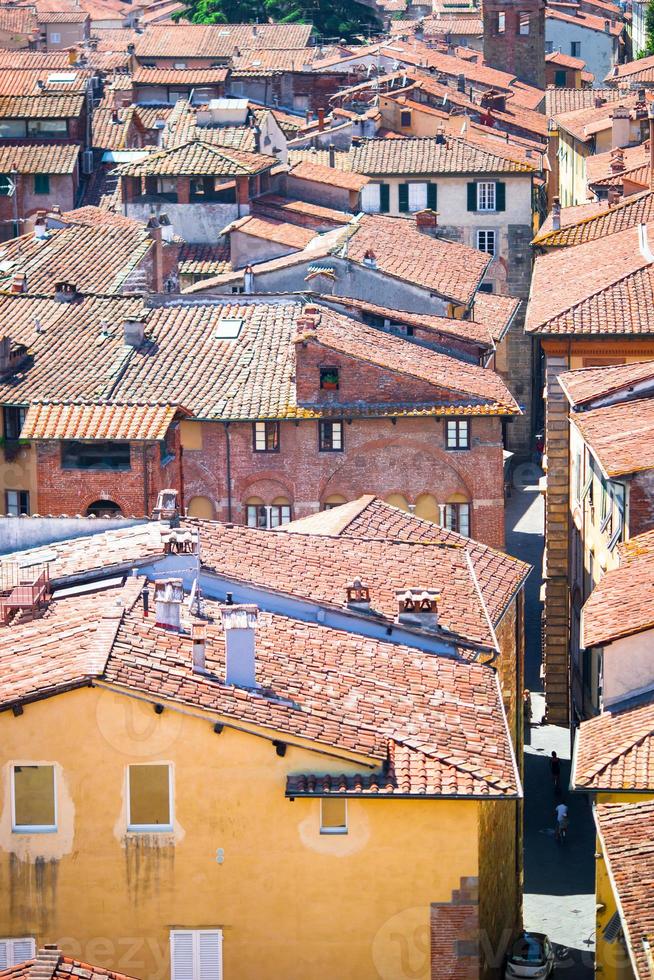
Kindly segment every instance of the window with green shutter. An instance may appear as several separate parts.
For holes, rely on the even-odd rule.
[[[50,190],[50,178],[48,174],[36,174],[34,177],[34,194],[49,194]]]
[[[504,182],[497,181],[495,187],[495,196],[496,194],[495,207],[496,211],[506,211],[506,186]]]
[[[427,206],[429,209],[436,210],[437,208],[437,185],[434,183],[428,183],[427,188]]]
[[[469,182],[467,185],[467,211],[477,211],[477,186],[476,182]]]
[[[409,186],[406,182],[399,185],[399,211],[406,214],[409,210]]]
[[[388,213],[390,209],[390,186],[386,183],[380,183],[380,213]]]

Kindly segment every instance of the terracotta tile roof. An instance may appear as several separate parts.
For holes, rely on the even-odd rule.
[[[483,23],[481,17],[459,16],[442,16],[438,17],[425,18],[422,22],[422,29],[425,35],[429,36],[433,35],[435,36],[453,34],[461,35],[478,36],[483,35]]]
[[[173,85],[186,86],[217,85],[225,82],[228,74],[226,68],[189,68],[185,69],[165,68],[152,68],[137,66],[132,75],[132,82],[136,85]]]
[[[474,317],[477,322],[487,328],[492,338],[496,343],[500,342],[509,327],[519,308],[522,301],[513,297],[496,294],[477,292],[474,301]]]
[[[92,28],[90,33],[97,52],[116,52],[121,53],[126,52],[129,44],[135,44],[142,34],[134,29],[120,28]]]
[[[594,409],[573,415],[572,420],[607,476],[614,478],[654,468],[654,445],[651,438],[651,433],[654,426],[654,399],[643,398]]]
[[[654,193],[649,191],[628,198],[610,207],[602,201],[561,210],[561,228],[557,231],[552,228],[551,214],[532,243],[546,247],[573,246],[604,237],[633,226],[654,221]]]
[[[37,19],[39,24],[60,24],[83,23],[90,19],[88,13],[82,10],[74,10],[44,11],[39,9],[40,6],[37,2]]]
[[[116,109],[109,107],[95,107],[92,118],[92,146],[104,150],[119,150],[128,149],[133,144],[131,137],[133,132],[135,113],[135,106],[129,106]]]
[[[86,225],[94,227],[99,224],[136,229],[143,229],[143,223],[137,219],[128,217],[117,212],[112,212],[93,205],[86,205],[69,211],[60,213],[50,213],[50,217],[56,222],[66,226],[73,225]]]
[[[547,7],[545,13],[547,18],[570,24],[574,24],[577,28],[586,29],[604,34],[608,33],[615,38],[619,37],[623,33],[625,26],[624,22],[620,20],[610,24],[609,32],[605,29],[605,18],[591,14],[576,8],[574,14],[569,14],[552,7]]]
[[[508,555],[395,507],[372,495],[367,495],[328,511],[322,511],[279,527],[276,533],[301,533],[333,537],[366,538],[459,545],[467,550],[491,621],[496,627],[510,603],[524,583],[531,567]]]
[[[626,398],[629,394],[631,388],[640,382],[654,379],[654,361],[647,361],[626,364],[587,368],[565,372],[557,377],[572,406],[580,406],[608,395],[623,392]]]
[[[587,142],[593,138],[597,132],[611,127],[614,109],[618,107],[634,108],[637,100],[637,93],[624,96],[615,101],[597,107],[594,103],[587,107],[559,114],[557,118],[557,126],[582,142]]]
[[[63,94],[82,94],[86,92],[92,75],[91,70],[68,66],[70,71],[54,71],[50,69],[12,69],[5,67],[0,67],[0,96],[31,96],[50,95],[54,93]]]
[[[321,59],[320,47],[313,47],[282,49],[256,49],[245,51],[234,56],[231,63],[231,76],[239,77],[244,75],[277,74],[284,72],[311,72],[313,63]]]
[[[77,166],[80,149],[78,145],[54,144],[31,144],[33,145],[0,146],[0,173],[8,173],[14,169],[21,174],[43,173],[48,174],[73,174]]]
[[[84,108],[85,96],[74,94],[69,95],[61,94],[52,95],[42,94],[30,96],[8,96],[0,95],[0,118],[70,118],[79,116]]]
[[[411,138],[392,140],[369,139],[363,141],[353,149],[351,167],[355,171],[372,175],[383,174],[449,174],[504,173],[531,173],[534,168],[491,153],[474,145],[463,139],[447,137],[445,143],[439,143],[437,138]]]
[[[621,924],[635,977],[639,980],[648,980],[652,975],[651,942],[654,937],[654,842],[651,831],[654,814],[654,801],[636,803],[601,805],[595,810],[595,819],[606,867],[619,911]]]
[[[0,980],[59,980],[134,980],[127,976],[101,967],[97,967],[71,958],[63,955],[60,949],[53,945],[47,945],[38,950],[36,958],[0,971]]]
[[[126,287],[128,279],[152,247],[153,241],[144,225],[127,226],[111,224],[103,227],[77,226],[50,230],[46,239],[38,239],[33,236],[26,236],[3,243],[0,249],[3,265],[0,275],[0,292],[10,289],[13,277],[18,273],[26,275],[27,290],[31,293],[54,294],[56,282],[64,281],[75,284],[79,292],[105,294],[115,293]]]
[[[311,24],[264,24],[188,25],[171,26],[154,24],[140,37],[136,45],[136,58],[143,59],[160,57],[177,58],[230,58],[237,50],[306,48],[312,29]]]
[[[68,52],[64,50],[47,52],[26,50],[0,50],[0,68],[13,70],[28,69],[71,70]]]
[[[581,723],[577,737],[571,782],[576,789],[592,791],[654,792],[654,704],[650,701],[625,706],[618,710],[609,710]]]
[[[581,59],[566,55],[559,51],[553,51],[545,55],[545,61],[553,64],[580,71],[585,68],[586,62]]]
[[[38,25],[34,10],[28,7],[14,7],[2,6],[0,9],[0,30],[14,34],[20,34],[33,35],[38,29]]]
[[[639,536],[631,540],[631,558],[627,562],[607,571],[596,586],[584,605],[582,612],[582,645],[587,647],[604,645],[620,637],[629,636],[652,627],[654,623],[654,594],[651,586],[654,576],[654,552],[649,539],[643,543]]]
[[[293,165],[289,172],[289,176],[301,180],[323,184],[354,191],[361,191],[369,182],[367,177],[354,173],[312,162],[307,159]]]
[[[157,151],[140,160],[119,166],[116,171],[122,176],[138,177],[151,176],[201,175],[226,177],[257,174],[271,167],[275,161],[269,156],[213,146],[199,140],[194,140],[176,147]]]
[[[310,243],[316,236],[315,230],[306,228],[291,223],[249,215],[234,223],[226,229],[226,233],[239,232],[260,239],[288,246],[300,250]]]
[[[621,172],[616,173],[612,167],[615,150],[608,150],[602,153],[592,154],[585,159],[586,175],[586,182],[591,187],[601,181],[611,181],[618,183]],[[649,139],[635,146],[621,148],[621,155],[623,162],[622,170],[631,170],[649,163]]]
[[[21,433],[21,439],[39,440],[86,439],[140,441],[158,441],[164,439],[169,428],[179,411],[178,406],[166,405],[155,405],[141,402],[129,404],[119,403],[101,403],[52,401],[32,403],[27,412]]]
[[[379,215],[364,215],[353,228],[353,234],[349,237],[347,254],[350,260],[362,263],[367,252],[373,250],[378,268],[385,274],[434,291],[457,302],[468,304],[472,299],[488,265],[489,256],[465,245],[433,238],[420,232],[412,219],[390,217]]]
[[[617,187],[624,193],[625,184],[629,184],[639,186],[641,190],[646,188],[649,189],[650,181],[650,168],[648,163],[624,170],[615,175],[605,177],[594,181],[593,187]]]
[[[216,275],[227,271],[231,271],[230,252],[229,246],[224,244],[218,245],[195,245],[184,243],[181,247],[179,257],[178,268],[181,275]]]
[[[593,107],[597,98],[603,99],[610,102],[618,101],[625,96],[615,88],[582,88],[578,89],[549,87],[545,92],[545,117],[557,117],[563,114],[585,108]]]
[[[646,82],[654,80],[654,55],[638,59],[621,64],[616,64],[604,80],[607,84],[616,85],[624,81],[628,83]]]
[[[304,161],[319,164],[325,167],[329,167],[330,153],[328,149],[318,150],[314,148],[296,150],[294,149],[289,149],[288,154],[288,162],[291,167]],[[340,170],[350,170],[350,151],[344,151],[336,150],[334,155],[335,167]]]
[[[283,197],[273,194],[265,194],[251,201],[251,213],[265,215],[282,220],[291,219],[296,222],[303,222],[306,227],[322,227],[329,225],[336,227],[349,224],[352,218],[352,214],[289,197]]]
[[[175,106],[169,110],[167,125],[162,131],[162,146],[166,148],[177,147],[194,140],[213,146],[223,146],[251,152],[255,151],[255,136],[254,129],[251,125],[235,126],[211,125],[198,125],[197,120],[197,108],[191,105],[185,100],[178,100]]]
[[[464,320],[427,314],[416,314],[411,312],[387,308],[362,300],[328,294],[323,298],[329,306],[342,306],[346,310],[353,310],[378,316],[393,322],[420,328],[425,331],[431,331],[437,336],[443,335],[465,340],[471,343],[488,349],[494,345],[489,329],[483,321]]]
[[[573,248],[559,249],[536,258],[525,327],[530,332],[565,334],[592,334],[605,333],[618,334],[647,333],[652,331],[652,269],[640,253],[638,228],[631,227],[603,238],[588,241]],[[650,237],[654,234],[654,225],[648,226]]]

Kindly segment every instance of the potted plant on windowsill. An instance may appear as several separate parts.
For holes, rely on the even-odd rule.
[[[324,390],[334,391],[338,390],[339,384],[337,371],[325,371],[321,378],[321,388]]]

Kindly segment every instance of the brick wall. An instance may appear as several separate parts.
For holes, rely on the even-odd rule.
[[[478,980],[480,975],[479,938],[479,912],[477,882],[477,878],[462,878],[460,889],[454,892],[450,903],[432,903],[430,921],[431,975],[432,980]]]
[[[481,977],[500,978],[504,957],[512,940],[520,928],[521,914],[522,861],[521,854],[521,801],[496,800],[480,802],[479,807],[479,912]]]
[[[420,504],[421,495],[429,494],[440,504],[458,493],[472,502],[471,535],[480,541],[501,548],[504,542],[503,473],[500,420],[495,418],[473,418],[471,424],[471,450],[451,452],[444,449],[444,420],[431,418],[398,419],[395,424],[389,419],[357,419],[344,426],[344,452],[324,453],[318,452],[318,421],[310,420],[282,422],[280,429],[280,451],[276,453],[253,452],[252,423],[232,423],[229,427],[232,508],[231,516],[235,523],[244,523],[246,498],[259,497],[267,504],[282,496],[291,501],[295,519],[316,512],[328,496],[339,494],[349,501],[369,492],[384,498],[401,493],[409,504]],[[184,478],[186,502],[197,496],[210,498],[215,518],[228,520],[227,458],[226,431],[221,423],[202,423],[202,447],[184,449]]]
[[[61,444],[57,442],[37,442],[37,502],[34,510],[42,514],[83,514],[95,500],[110,500],[117,504],[125,516],[150,516],[158,491],[169,487],[180,490],[181,486],[179,428],[171,430],[171,446],[175,452],[175,459],[165,465],[161,465],[159,444],[132,443],[130,454],[131,469],[126,472],[116,472],[61,469]]]
[[[68,175],[50,175],[50,188],[48,194],[34,194],[34,174],[20,174],[16,179],[16,194],[11,197],[0,197],[0,241],[13,237],[14,231],[13,226],[17,216],[19,223],[19,234],[25,232],[23,220],[38,210],[50,210],[57,204],[63,212],[74,208],[78,182],[77,173]]]
[[[545,29],[544,4],[543,0],[488,0],[483,9],[484,31],[483,53],[485,62],[491,67],[516,75],[519,79],[541,89],[545,89]],[[519,17],[521,12],[527,12],[531,15],[528,34],[522,36],[519,32]],[[501,34],[497,29],[497,12],[505,13],[505,29]]]
[[[635,474],[629,485],[629,506],[628,510],[629,528],[629,538],[650,530],[654,527],[654,470],[646,470]]]

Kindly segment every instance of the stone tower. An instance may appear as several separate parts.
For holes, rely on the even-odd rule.
[[[488,66],[514,75],[520,80],[541,89],[545,89],[545,0],[483,0],[483,22],[484,28],[483,47],[484,59]]]

